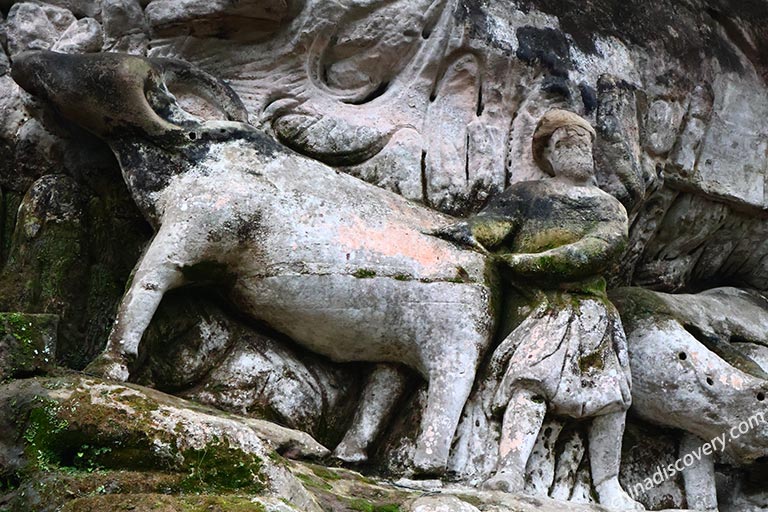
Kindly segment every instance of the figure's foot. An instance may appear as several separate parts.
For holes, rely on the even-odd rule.
[[[428,454],[422,449],[417,449],[413,459],[414,475],[422,477],[434,477],[444,475],[446,465],[445,461],[433,455]]]
[[[500,470],[492,477],[485,481],[482,485],[482,489],[493,491],[499,491],[508,493],[521,494],[525,485],[525,478],[522,472]]]
[[[332,456],[334,458],[349,464],[358,464],[366,462],[368,458],[366,451],[361,447],[354,444],[346,442],[346,440],[342,440],[333,451]]]
[[[117,358],[106,353],[103,353],[96,358],[84,369],[84,373],[105,379],[123,382],[127,381],[130,375],[129,369],[125,360],[121,358]]]
[[[604,482],[596,487],[597,492],[599,499],[601,505],[619,510],[645,510],[644,506],[633,499],[620,485],[617,478],[613,478]]]

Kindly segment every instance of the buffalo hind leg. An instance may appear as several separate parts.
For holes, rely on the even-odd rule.
[[[679,451],[681,460],[688,453],[701,453],[701,460],[692,466],[686,467],[682,471],[684,486],[686,494],[686,500],[689,506],[697,510],[712,511],[716,512],[718,508],[715,480],[714,458],[712,454],[702,453],[703,440],[692,434],[685,433],[682,438]]]
[[[445,356],[440,361],[436,361],[429,375],[427,403],[421,422],[421,429],[417,439],[413,462],[415,474],[424,476],[439,475],[445,472],[451,446],[463,409],[473,386],[477,361],[477,354],[472,354],[470,349],[462,353],[451,357]]]
[[[366,383],[362,393],[351,425],[343,439],[335,449],[332,455],[337,459],[350,463],[359,463],[367,461],[368,457],[367,451],[370,445],[380,433],[386,422],[391,416],[393,409],[404,390],[407,376],[402,369],[394,365],[378,364],[374,368]]]

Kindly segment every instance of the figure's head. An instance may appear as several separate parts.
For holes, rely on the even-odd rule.
[[[534,133],[532,145],[534,158],[539,167],[548,174],[579,185],[591,183],[594,177],[594,166],[592,150],[595,135],[595,131],[587,121],[572,112],[557,109],[548,111],[540,120]]]

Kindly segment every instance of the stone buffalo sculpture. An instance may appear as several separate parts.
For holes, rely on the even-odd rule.
[[[491,341],[494,325],[492,273],[486,256],[426,234],[454,220],[283,148],[244,121],[247,116],[237,96],[224,84],[180,62],[115,54],[67,55],[50,52],[32,52],[15,56],[12,75],[27,92],[51,105],[60,115],[103,138],[115,152],[133,199],[157,232],[136,268],[131,284],[121,303],[105,351],[86,370],[118,380],[128,380],[143,334],[166,291],[204,278],[227,284],[230,299],[241,311],[287,335],[300,344],[335,361],[400,362],[418,371],[428,382],[428,398],[413,463],[417,473],[442,473],[457,424],[473,383],[478,362]],[[185,73],[231,120],[205,122],[180,109],[166,85],[167,77],[184,79]],[[358,436],[369,431],[353,426]]]
[[[616,289],[610,295],[620,311],[627,335],[633,381],[633,411],[638,417],[661,426],[677,428],[685,432],[679,454],[680,460],[694,456],[696,464],[682,471],[688,507],[697,510],[716,510],[718,504],[715,484],[714,461],[720,452],[732,463],[745,466],[768,456],[768,343],[768,301],[760,292],[723,287],[696,294],[668,294],[635,288]],[[714,452],[702,456],[701,445],[714,440]],[[644,482],[625,482],[630,490]]]

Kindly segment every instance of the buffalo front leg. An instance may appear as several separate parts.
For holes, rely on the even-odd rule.
[[[166,291],[179,286],[184,282],[180,264],[175,257],[180,253],[178,245],[181,233],[177,226],[162,226],[146,251],[136,268],[129,288],[119,306],[116,319],[105,349],[97,358],[88,365],[84,372],[123,382],[129,378],[129,363],[136,358],[142,337]]]
[[[391,415],[393,409],[404,390],[407,377],[402,370],[392,365],[380,364],[375,366],[374,370],[368,378],[352,422],[343,439],[335,449],[333,453],[334,457],[345,462],[354,463],[366,462],[368,458],[367,450],[370,445],[380,433],[386,421]]]
[[[718,506],[715,479],[714,456],[702,452],[703,441],[695,435],[684,433],[679,450],[681,460],[686,455],[692,453],[700,454],[701,458],[695,465],[684,468],[682,473],[688,506],[692,509],[717,512]]]

